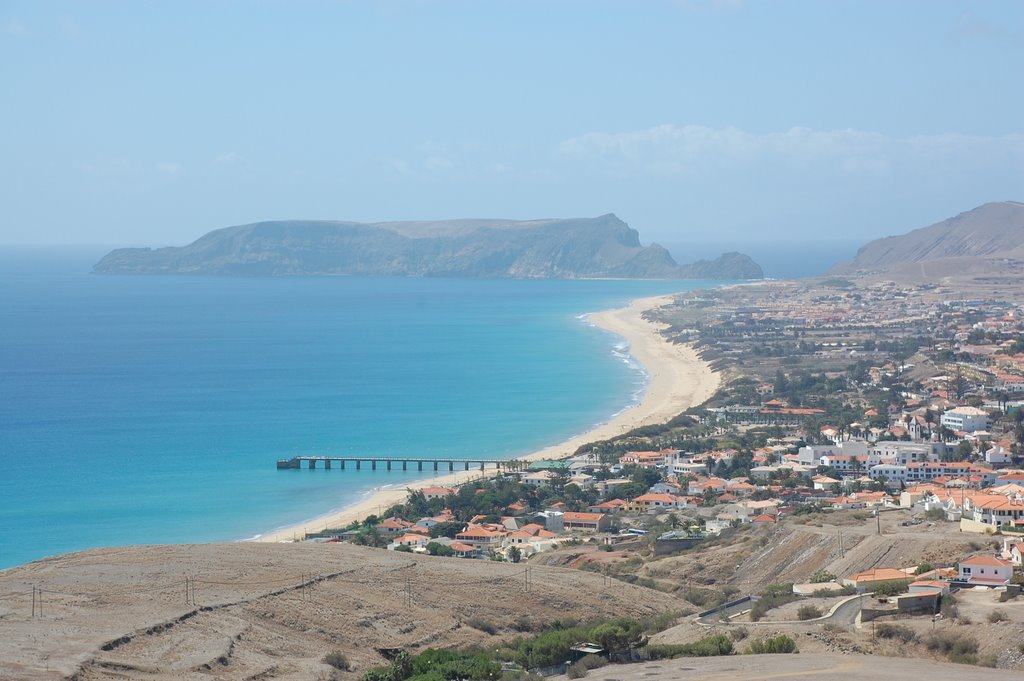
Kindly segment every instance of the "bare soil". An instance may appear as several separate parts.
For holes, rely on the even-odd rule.
[[[739,655],[711,658],[683,658],[631,665],[614,665],[591,671],[586,678],[590,681],[758,681],[790,679],[805,681],[880,681],[916,679],[930,679],[936,681],[985,681],[1008,678],[1005,671],[930,661],[859,655],[802,653],[785,655]]]
[[[23,679],[259,679],[328,679],[331,669],[319,662],[327,652],[341,650],[355,666],[344,678],[356,679],[367,668],[384,662],[380,649],[485,644],[520,635],[512,626],[515,622],[541,624],[562,618],[589,619],[622,615],[640,617],[677,609],[682,605],[672,596],[573,570],[471,560],[424,557],[341,544],[211,544],[100,549],[42,560],[0,572],[0,678]],[[36,597],[34,618],[32,589],[43,588],[42,598]],[[495,627],[496,636],[480,630]]]

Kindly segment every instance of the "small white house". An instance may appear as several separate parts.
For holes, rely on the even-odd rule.
[[[958,566],[959,579],[972,584],[992,586],[997,586],[1007,584],[1012,576],[1013,564],[1009,561],[989,555],[979,555],[961,561]]]

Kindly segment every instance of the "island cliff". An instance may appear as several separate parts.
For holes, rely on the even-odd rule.
[[[460,220],[433,222],[362,223],[335,221],[276,221],[229,227],[211,232],[185,247],[114,249],[93,267],[95,272],[114,274],[206,274],[264,276],[330,275],[499,278],[661,278],[762,279],[762,269],[747,256],[735,252],[689,265],[678,265],[666,249],[656,244],[641,246],[638,233],[613,214],[592,218],[525,221],[495,220]]]

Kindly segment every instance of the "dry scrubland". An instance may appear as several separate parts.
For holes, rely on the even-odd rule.
[[[907,512],[883,513],[882,535],[875,535],[875,521],[848,511],[737,532],[702,548],[652,560],[640,541],[627,551],[606,552],[584,544],[542,556],[551,565],[529,564],[529,589],[526,565],[425,557],[340,544],[222,544],[101,549],[48,559],[0,572],[0,678],[25,679],[329,679],[323,655],[341,650],[355,667],[342,677],[355,679],[368,668],[383,662],[379,649],[488,645],[519,634],[524,623],[540,625],[562,618],[636,617],[698,609],[686,600],[696,590],[712,593],[728,587],[755,594],[769,582],[802,581],[823,565],[840,574],[882,564],[905,565],[923,561],[947,562],[980,540],[945,524],[900,527]],[[652,638],[657,644],[690,642],[719,631],[749,630],[736,646],[742,650],[752,638],[787,633],[799,642],[800,654],[773,656],[769,665],[750,655],[719,659],[689,658],[591,671],[592,679],[783,678],[906,678],[900,670],[933,670],[930,678],[987,679],[1020,672],[951,665],[923,643],[933,629],[978,638],[981,656],[1002,654],[1024,641],[1024,600],[998,604],[991,593],[959,594],[958,607],[971,624],[916,618],[898,620],[917,637],[912,643],[872,636],[870,624],[859,629],[766,621],[758,626],[703,627],[688,619]],[[605,572],[654,580],[660,591],[604,577]],[[31,586],[44,588],[43,617],[31,618]],[[186,603],[185,576],[195,577],[195,604]],[[988,615],[997,608],[1006,614],[1006,621],[988,622]],[[932,658],[901,662],[863,655]],[[839,556],[837,534],[844,533],[845,555]],[[814,599],[825,610],[835,599]]]
[[[664,594],[577,571],[532,567],[528,592],[524,565],[425,557],[345,545],[211,544],[100,549],[48,559],[0,572],[0,679],[74,678],[83,681],[93,679],[311,679],[326,674],[328,668],[320,662],[325,653],[340,649],[354,665],[353,680],[366,668],[383,663],[378,648],[445,646],[488,643],[495,637],[478,628],[498,627],[497,636],[519,635],[510,626],[519,620],[544,623],[560,618],[595,618],[622,615],[642,617],[679,608],[681,604]],[[31,618],[31,586],[44,588],[43,617]],[[185,575],[196,575],[195,605],[186,604]],[[303,577],[315,580],[305,588],[298,586]]]
[[[993,538],[960,533],[955,523],[935,523],[906,527],[899,524],[911,516],[909,511],[882,512],[879,535],[876,519],[861,511],[845,511],[790,518],[776,526],[746,527],[728,536],[678,554],[657,558],[647,555],[642,542],[625,551],[605,552],[592,545],[567,547],[540,557],[546,564],[567,566],[651,584],[676,596],[693,613],[703,597],[708,608],[723,591],[732,596],[760,593],[769,583],[806,582],[821,568],[841,577],[875,567],[904,567],[928,562],[937,565],[952,565],[962,556],[989,549]],[[961,619],[932,622],[930,617],[881,618],[878,623],[898,624],[912,629],[917,639],[909,642],[878,637],[869,623],[858,628],[807,623],[783,624],[780,620],[797,620],[796,612],[802,604],[816,605],[824,614],[837,602],[837,598],[811,598],[770,610],[759,625],[750,625],[748,616],[738,616],[734,625],[708,628],[689,619],[652,637],[652,642],[662,644],[691,643],[712,633],[727,633],[744,628],[748,638],[787,634],[796,639],[802,654],[861,654],[946,660],[939,652],[929,650],[925,642],[931,632],[947,632],[950,637],[972,637],[980,644],[976,657],[994,659],[1019,674],[1024,667],[1024,655],[1017,646],[1024,642],[1024,596],[1007,603],[998,603],[995,593],[971,591],[956,595]],[[880,665],[869,661],[859,663],[864,674],[885,668],[885,659]],[[1007,620],[991,624],[988,617],[994,609],[1005,613]],[[684,667],[704,669],[705,661],[688,660],[678,661]],[[786,667],[794,673],[808,670],[787,658]],[[736,662],[736,668],[756,672],[744,662]],[[609,676],[627,681],[628,675],[608,672]],[[838,537],[842,531],[844,549],[840,553]],[[736,643],[742,650],[747,639]],[[940,678],[959,678],[952,673]],[[961,665],[955,669],[975,670]],[[751,676],[745,678],[787,678]]]
[[[543,563],[649,579],[659,588],[680,594],[693,589],[714,590],[729,586],[745,593],[758,593],[769,583],[806,582],[820,568],[842,577],[875,567],[901,567],[928,562],[938,565],[950,565],[963,556],[990,545],[992,539],[960,533],[954,523],[936,523],[906,527],[899,524],[912,516],[909,511],[884,511],[880,518],[881,534],[877,534],[876,519],[864,511],[842,511],[793,517],[777,525],[747,526],[701,544],[697,548],[661,558],[645,557],[642,543],[634,544],[635,549],[607,553],[592,545],[569,547],[537,557]],[[843,538],[843,550],[839,544],[840,532]]]

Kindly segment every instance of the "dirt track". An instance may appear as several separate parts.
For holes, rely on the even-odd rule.
[[[743,655],[713,658],[682,658],[642,664],[611,666],[591,671],[586,678],[590,681],[758,681],[794,679],[805,681],[879,681],[917,679],[927,679],[931,681],[987,681],[997,679],[1007,679],[1007,671],[941,663],[925,660],[855,655],[795,654],[791,655]]]

